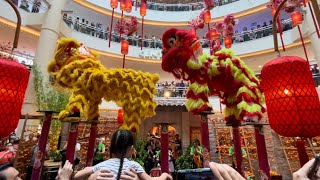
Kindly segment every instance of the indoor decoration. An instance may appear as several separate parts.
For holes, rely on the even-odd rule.
[[[125,3],[125,10],[127,13],[131,13],[132,9],[132,0],[126,0]]]
[[[125,20],[124,18],[118,21],[115,28],[116,32],[120,34],[124,34],[128,37],[133,35],[138,29],[138,22],[136,17],[134,16],[133,16],[129,19],[131,20]],[[125,62],[125,57],[128,53],[129,47],[129,43],[128,41],[123,39],[122,41],[121,39],[121,52],[123,55],[123,63],[122,67],[124,68]]]
[[[11,132],[13,132],[17,127],[20,118],[22,105],[27,87],[30,73],[27,67],[17,62],[10,59],[2,59],[0,56],[0,100],[1,104],[0,113],[0,139],[9,136]]]
[[[139,126],[141,122],[141,118],[152,117],[155,113],[156,102],[152,99],[156,92],[155,85],[159,78],[158,74],[153,74],[135,71],[131,69],[120,69],[116,68],[108,70],[97,60],[98,54],[73,39],[63,38],[58,43],[56,53],[53,61],[50,62],[48,69],[49,73],[54,77],[56,84],[73,92],[64,111],[60,111],[59,118],[62,120],[76,112],[80,112],[81,116],[85,116],[88,121],[93,121],[99,117],[98,106],[101,102],[102,97],[107,101],[113,101],[124,110],[124,122],[121,127],[123,129],[128,129],[134,132],[139,130]]]
[[[293,25],[298,27],[299,34],[300,36],[300,40],[301,40],[304,51],[305,56],[307,61],[309,61],[306,49],[304,42],[304,40],[302,34],[301,29],[299,25],[302,23],[303,19],[301,12],[296,11],[296,12],[291,13],[291,17],[292,23]]]
[[[258,79],[239,57],[235,56],[233,51],[227,49],[223,49],[210,56],[203,52],[198,38],[188,31],[173,28],[168,30],[164,33],[162,38],[163,42],[163,46],[162,69],[173,74],[177,79],[181,79],[192,82],[188,89],[186,106],[188,110],[195,113],[199,113],[205,111],[211,111],[212,107],[208,101],[208,97],[212,94],[217,94],[222,99],[222,103],[226,105],[225,113],[225,119],[228,124],[233,126],[235,151],[236,151],[238,172],[242,173],[241,167],[242,159],[239,131],[238,126],[244,121],[251,121],[256,122],[262,118],[262,114],[265,110],[263,106],[264,98],[260,89],[260,84]],[[168,41],[174,39],[176,41]]]
[[[140,9],[140,14],[142,17],[142,25],[141,32],[142,30],[141,35],[141,51],[143,46],[144,31],[143,33],[144,29],[144,16],[146,16],[147,8],[147,1],[145,0],[141,0]]]
[[[292,56],[282,56],[284,57],[277,58],[265,64],[261,71],[261,75],[266,102],[267,106],[268,116],[271,128],[280,135],[288,137],[307,137],[309,138],[320,135],[320,107],[319,98],[314,83],[308,62],[300,57]]]
[[[111,21],[110,28],[109,32],[110,30],[109,35],[109,43],[108,47],[110,47],[111,41],[112,30],[113,28],[112,29],[113,25],[114,13],[114,9],[117,9],[118,5],[118,0],[110,0],[110,5],[112,8],[112,12]]]
[[[120,125],[121,124],[124,122],[123,115],[123,110],[122,109],[118,109],[118,112],[117,121]]]
[[[121,18],[119,19],[122,25],[123,15],[123,14],[126,9],[126,1],[128,0],[120,0],[120,6],[121,14]],[[119,41],[123,40],[121,38],[122,34],[120,31],[119,37]],[[110,29],[111,31],[113,30],[111,29]]]
[[[289,137],[295,137],[310,138],[319,135],[320,107],[319,97],[314,84],[308,61],[296,56],[286,56],[282,57],[279,57],[265,64],[261,72],[261,76],[265,93],[269,120],[271,128],[281,135]],[[305,164],[308,160],[303,140],[299,138],[296,141],[301,166]],[[275,52],[279,52],[278,47],[278,41],[275,28],[273,32],[274,40],[274,48]],[[284,5],[286,0],[284,0],[277,9],[275,15],[276,17],[280,10]],[[277,23],[273,22],[273,27],[274,29]]]
[[[27,67],[9,58],[13,56],[3,57],[0,53],[0,101],[1,105],[0,112],[0,139],[10,135],[16,128],[18,124],[20,118],[22,105],[27,87],[30,73]],[[6,0],[9,4],[14,10],[17,16],[17,22],[14,40],[12,47],[9,52],[12,52],[18,45],[19,36],[21,24],[21,17],[17,8],[12,1]]]
[[[214,8],[214,1],[212,0],[203,0],[205,7],[205,9],[210,11],[211,10]]]

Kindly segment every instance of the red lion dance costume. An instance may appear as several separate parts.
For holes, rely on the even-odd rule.
[[[262,105],[265,101],[260,88],[260,82],[254,74],[239,57],[235,56],[231,50],[225,49],[216,52],[211,56],[203,52],[198,38],[189,31],[172,28],[166,31],[163,35],[163,46],[162,69],[173,74],[176,78],[190,81],[190,85],[188,89],[186,106],[188,110],[195,113],[199,113],[203,111],[211,111],[212,109],[208,99],[209,95],[217,95],[222,99],[222,103],[226,106],[224,112],[226,123],[233,126],[233,138],[237,163],[237,171],[243,175],[242,161],[241,142],[240,132],[238,127],[242,121],[256,121],[260,120],[265,109]],[[264,136],[256,126],[259,127],[256,123],[255,129],[258,157],[259,155],[259,169],[270,178],[270,168],[268,164],[268,160]],[[204,125],[203,130],[208,133]]]
[[[163,35],[163,46],[162,69],[173,74],[176,78],[190,81],[190,85],[188,89],[186,106],[188,110],[195,113],[199,113],[203,111],[211,111],[212,108],[208,100],[209,95],[217,95],[222,99],[222,103],[226,105],[224,112],[227,124],[240,124],[242,120],[246,120],[255,121],[260,120],[265,109],[262,105],[265,101],[261,91],[259,81],[252,71],[245,64],[239,57],[235,56],[231,50],[226,49],[216,52],[213,56],[203,53],[198,37],[187,31],[173,28],[166,31]]]

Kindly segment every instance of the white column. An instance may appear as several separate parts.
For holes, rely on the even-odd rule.
[[[62,18],[62,16],[61,12],[64,8],[67,0],[49,0],[49,3],[51,6],[47,13],[43,24],[42,24],[40,36],[39,40],[35,57],[35,61],[40,67],[41,72],[43,73],[45,82],[48,82],[48,74],[47,69],[48,63],[52,60],[55,50],[60,31],[60,26]]]
[[[311,45],[313,49],[314,54],[314,58],[316,59],[318,66],[320,66],[320,39],[318,37],[314,24],[310,10],[308,6],[307,7],[303,8],[306,12],[306,16],[305,21],[307,22],[309,33],[308,32],[308,37],[309,37],[311,41]]]

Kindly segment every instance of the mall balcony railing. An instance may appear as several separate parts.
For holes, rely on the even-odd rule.
[[[71,16],[64,16],[63,20],[71,29],[88,35],[102,39],[108,40],[109,36],[109,30],[102,26],[102,24],[94,25],[94,26],[89,23],[80,22],[80,18],[73,21]],[[240,43],[253,40],[272,35],[272,25],[268,25],[252,30],[247,31],[247,30],[240,33],[236,32],[233,38],[233,44]],[[149,48],[162,49],[162,43],[161,39],[155,38],[149,39],[151,38],[144,38],[143,41],[139,35],[135,35],[128,37],[122,35],[122,39],[128,39],[129,45],[136,46],[141,46],[141,41],[143,46]],[[282,28],[284,32],[293,28],[291,21],[291,19],[282,20]],[[111,41],[116,42],[120,42],[120,35],[113,31],[111,37]],[[207,39],[201,38],[200,41],[202,48],[209,48],[209,42]],[[224,43],[221,37],[220,42],[222,46]]]
[[[12,0],[16,6],[28,12],[35,13],[45,13],[49,9],[50,5],[46,0]]]
[[[198,0],[198,2],[190,3],[181,3],[175,4],[161,3],[154,1],[148,1],[147,8],[151,10],[162,11],[193,11],[200,10],[204,8],[204,4],[202,1]],[[229,4],[240,0],[215,0],[215,6],[221,6]],[[138,7],[140,7],[140,2],[137,3]],[[135,2],[133,2],[133,6],[135,6]]]

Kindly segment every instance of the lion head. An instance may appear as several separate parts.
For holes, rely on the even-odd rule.
[[[187,66],[187,61],[194,56],[194,48],[196,44],[199,44],[198,37],[193,34],[189,31],[185,30],[179,30],[175,28],[174,28],[167,30],[163,35],[162,39],[163,43],[162,58],[162,69],[167,72],[173,73],[176,78],[182,78],[186,80],[188,80],[188,75],[189,75],[188,71],[190,70]]]

